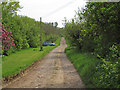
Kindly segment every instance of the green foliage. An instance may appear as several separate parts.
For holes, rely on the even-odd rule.
[[[40,44],[40,33],[42,33],[42,38],[43,42],[47,40],[49,40],[51,42],[55,42],[59,36],[59,29],[57,27],[57,22],[55,22],[55,26],[51,26],[51,24],[43,23],[43,21],[40,28],[40,23],[39,21],[35,21],[35,20],[26,16],[23,16],[17,15],[17,11],[22,8],[21,7],[19,4],[19,2],[14,2],[11,0],[7,2],[3,2],[2,5],[2,25],[5,26],[6,29],[10,32],[12,32],[13,36],[13,40],[15,44],[15,48],[11,49],[6,52],[7,54],[8,55],[9,55],[14,52],[18,50],[30,48],[37,48]],[[41,31],[43,32],[40,32]]]
[[[66,54],[69,59],[73,64],[75,67],[77,71],[80,75],[84,84],[85,84],[86,88],[95,88],[95,86],[94,82],[95,82],[94,78],[94,74],[96,71],[96,66],[99,62],[99,60],[97,58],[90,54],[86,53],[82,53],[75,48],[73,47],[68,47],[65,49],[66,53]]]
[[[120,21],[119,17],[120,7],[120,2],[88,2],[85,7],[85,8],[76,12],[76,16],[70,21],[69,21],[65,19],[65,23],[64,34],[70,45],[71,46],[76,46],[82,52],[87,53],[91,53],[95,55],[95,56],[99,55],[101,57],[98,57],[100,60],[102,64],[99,64],[96,71],[96,76],[98,74],[98,75],[98,81],[96,78],[96,84],[94,84],[98,87],[118,87],[120,86],[120,82],[119,83],[118,79],[120,80],[120,78],[117,78],[120,74],[119,67],[120,69],[119,64],[116,64],[117,62],[119,63],[119,56],[120,38]],[[112,81],[113,81],[115,82],[115,86],[114,84]],[[106,73],[109,72],[110,74]],[[106,69],[108,68],[109,70]],[[99,71],[100,70],[102,71]]]
[[[98,54],[98,56],[102,61],[102,63],[96,67],[96,72],[95,76],[96,74],[95,78],[96,76],[95,81],[97,82],[95,82],[97,86],[98,87],[103,88],[101,87],[110,88],[108,87],[115,88],[120,88],[120,80],[119,82],[120,78],[120,68],[119,70],[120,66],[120,52],[119,54],[120,50],[120,46],[119,48],[115,45],[113,45],[110,49],[110,54],[106,56],[108,57],[105,58],[101,58]]]

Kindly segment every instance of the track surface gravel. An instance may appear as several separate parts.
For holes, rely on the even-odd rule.
[[[60,43],[60,47],[59,45],[58,47],[54,49],[41,60],[36,65],[34,69],[30,71],[29,72],[13,82],[9,83],[11,84],[6,85],[5,89],[6,88],[85,88],[85,86],[82,81],[79,75],[76,71],[76,70],[73,65],[68,59],[65,53],[64,52],[64,51],[67,46],[63,37],[62,38]]]

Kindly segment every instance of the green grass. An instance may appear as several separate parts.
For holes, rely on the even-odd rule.
[[[69,59],[73,64],[76,69],[81,77],[87,89],[88,88],[94,88],[95,87],[94,82],[94,74],[96,69],[96,65],[100,62],[99,61],[97,58],[90,54],[84,53],[80,53],[80,51],[78,51],[74,48],[67,47],[65,51],[67,55],[67,56]]]
[[[39,48],[34,48],[24,49],[20,51],[15,52],[8,56],[4,56],[2,59],[2,77],[5,78],[3,77],[13,76],[21,72],[20,71],[20,70],[24,70],[25,69],[29,66],[33,64],[32,63],[42,58],[47,54],[53,49],[58,46],[59,46],[60,42],[60,39],[59,39],[54,43],[57,45],[53,46],[47,46],[43,47],[43,51],[38,51],[41,49]]]

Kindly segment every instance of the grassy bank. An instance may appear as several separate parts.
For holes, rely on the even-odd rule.
[[[39,48],[34,48],[24,49],[20,51],[18,51],[14,53],[13,53],[9,56],[4,56],[2,59],[2,76],[3,78],[6,77],[15,75],[21,72],[19,71],[22,70],[23,70],[29,66],[34,62],[42,58],[51,51],[51,50],[60,45],[60,38],[55,42],[56,46],[49,46],[43,47],[43,51],[38,51],[41,49]]]
[[[94,88],[95,86],[93,82],[94,82],[94,75],[97,63],[99,63],[99,59],[98,61],[97,58],[96,59],[93,55],[85,53],[81,53],[74,48],[70,47],[67,47],[65,51],[67,55],[67,56],[69,59],[73,64],[81,77],[87,89],[88,88]]]

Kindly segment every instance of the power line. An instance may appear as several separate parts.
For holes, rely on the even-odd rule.
[[[65,4],[51,12],[43,16],[43,17],[47,17],[50,16],[55,13],[59,11],[68,6],[76,1],[76,0],[72,1],[71,1]]]

